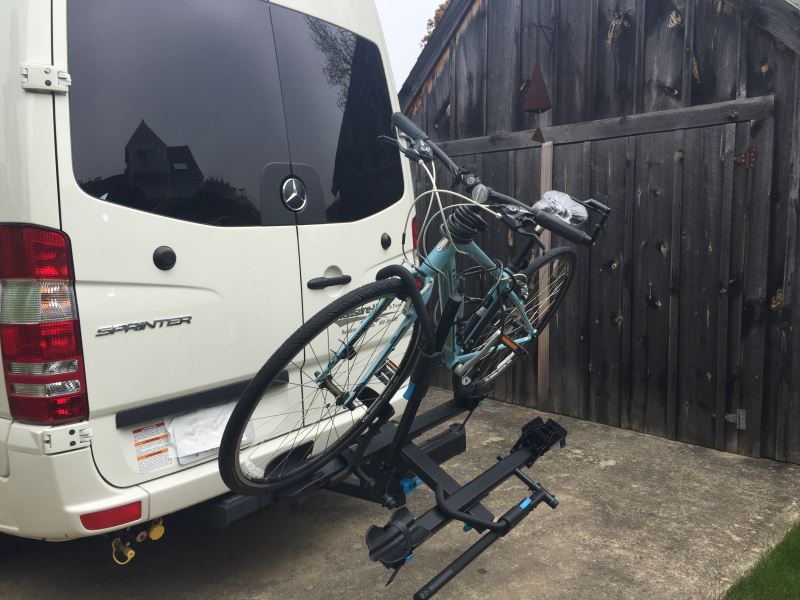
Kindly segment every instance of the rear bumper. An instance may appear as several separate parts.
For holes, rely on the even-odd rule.
[[[8,450],[9,474],[0,480],[0,532],[21,536],[56,541],[93,535],[103,531],[89,531],[81,524],[80,515],[138,501],[142,502],[142,521],[149,513],[149,498],[145,491],[137,487],[125,489],[113,488],[101,479],[95,467],[89,448],[54,455],[40,455]]]
[[[178,472],[134,486],[122,488],[112,486],[102,478],[96,467],[91,446],[58,454],[43,455],[31,441],[30,427],[11,423],[7,446],[7,475],[0,477],[0,533],[51,541],[62,541],[101,534],[125,528],[170,514],[230,492],[219,475],[217,460],[212,460]],[[136,502],[141,502],[142,510],[140,519],[115,527],[99,530],[87,530],[81,523],[80,516]],[[391,402],[399,414],[405,406],[399,393]]]
[[[9,475],[0,479],[0,532],[20,536],[55,541],[66,540],[95,535],[124,528],[162,516],[204,501],[227,492],[214,461],[141,485],[124,488],[113,487],[102,479],[96,469],[90,448],[48,456],[9,451]],[[137,501],[142,503],[142,515],[139,520],[117,527],[101,530],[88,530],[81,524],[81,515],[131,503]]]

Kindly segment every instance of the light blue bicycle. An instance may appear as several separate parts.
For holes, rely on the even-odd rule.
[[[375,436],[393,415],[392,398],[408,403],[386,454],[389,465],[407,440],[433,365],[441,364],[453,373],[456,400],[470,412],[491,390],[492,383],[515,361],[526,355],[557,310],[573,279],[577,256],[568,246],[545,251],[539,237],[543,227],[574,243],[593,245],[610,211],[597,201],[580,202],[560,192],[549,192],[532,207],[484,186],[477,175],[458,166],[404,115],[397,113],[391,118],[402,139],[384,138],[428,173],[433,187],[419,197],[431,199],[420,229],[422,244],[430,227],[438,226],[443,237],[428,253],[420,246],[414,264],[389,266],[378,273],[378,280],[340,297],[300,327],[267,361],[239,400],[223,436],[219,460],[221,476],[232,490],[245,494],[297,495],[298,491],[334,484],[355,473],[370,481],[373,496],[387,497],[386,484],[359,472],[359,465]],[[498,219],[527,239],[518,257],[507,266],[489,257],[475,241],[491,219]],[[436,188],[434,158],[440,159],[469,195]],[[490,281],[486,292],[478,298],[465,297],[465,281],[472,277]],[[576,227],[588,220],[589,210],[597,215],[591,235]],[[475,265],[458,273],[456,256],[465,255]],[[441,195],[455,196],[455,202],[444,206]]]

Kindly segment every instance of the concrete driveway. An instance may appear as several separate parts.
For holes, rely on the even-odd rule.
[[[556,417],[569,430],[568,447],[548,453],[531,471],[562,502],[558,510],[540,508],[502,541],[498,542],[437,597],[444,599],[526,598],[569,599],[712,598],[745,572],[769,544],[775,542],[800,515],[800,468],[764,460],[749,459],[572,419]],[[321,491],[300,507],[276,506],[251,516],[222,531],[202,527],[185,514],[169,518],[164,540],[139,546],[137,558],[125,568],[112,564],[109,541],[93,539],[55,545],[24,541],[15,551],[0,558],[0,598],[58,597],[63,598],[259,598],[307,600],[408,598],[475,539],[475,533],[465,533],[454,523],[422,547],[389,588],[383,587],[389,572],[368,560],[363,540],[367,525],[385,523],[389,512],[379,506]],[[462,483],[477,474],[516,441],[520,427],[537,413],[528,409],[488,401],[468,424],[470,450],[446,465]],[[509,483],[495,493],[486,504],[499,514],[524,496],[522,484]],[[419,514],[432,503],[432,494],[424,488],[411,495],[410,509]]]

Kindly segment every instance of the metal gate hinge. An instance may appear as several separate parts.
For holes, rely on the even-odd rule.
[[[81,426],[76,425],[70,426],[69,425],[51,429],[42,432],[41,437],[42,452],[46,455],[59,453],[77,449],[87,447],[91,444],[92,430],[89,426],[85,425]]]
[[[736,164],[740,164],[744,165],[747,170],[751,170],[755,169],[757,162],[757,148],[751,146],[747,148],[745,152],[734,156],[734,161]]]
[[[725,421],[732,423],[736,425],[737,430],[746,430],[746,409],[736,409],[736,413],[725,414]]]
[[[64,69],[58,68],[52,65],[36,64],[22,64],[20,67],[20,81],[23,89],[31,92],[65,94],[68,92],[72,82],[70,74]]]

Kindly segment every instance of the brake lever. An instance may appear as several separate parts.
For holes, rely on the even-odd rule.
[[[378,141],[391,145],[399,149],[403,149],[399,143],[396,139],[386,135],[377,136]]]
[[[421,161],[426,162],[431,162],[434,158],[431,147],[423,140],[416,141],[401,133],[401,135],[408,145],[405,147],[399,143],[396,139],[389,136],[383,135],[377,136],[378,141],[389,144],[395,147],[405,156],[414,163]]]

